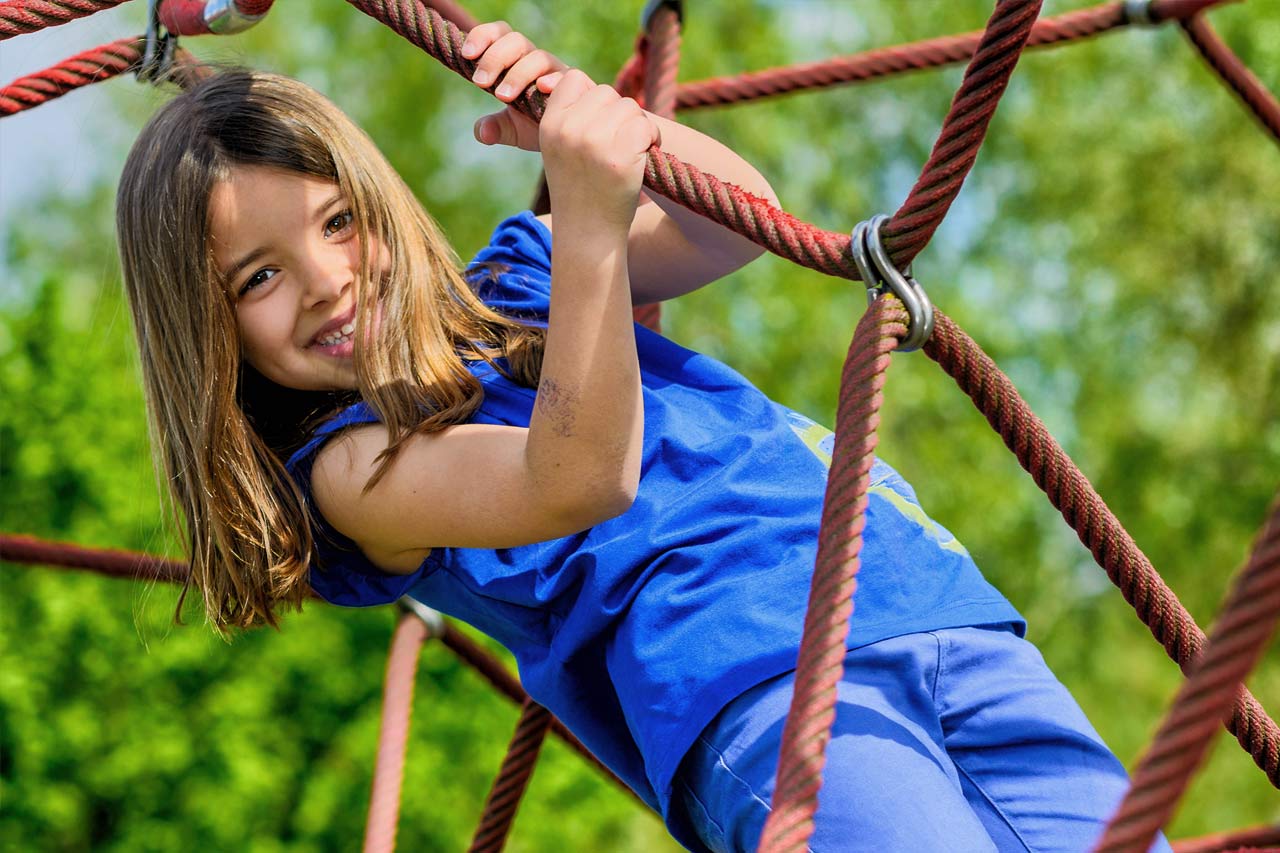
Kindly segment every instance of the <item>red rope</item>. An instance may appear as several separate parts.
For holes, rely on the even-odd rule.
[[[1040,0],[1001,0],[992,18],[993,28],[972,62],[921,180],[899,213],[884,229],[885,245],[900,268],[923,247],[959,188],[976,152],[998,98],[1032,24]],[[654,148],[650,153],[644,184],[779,255],[805,267],[855,280],[859,278],[849,250],[850,235],[817,229],[761,199]],[[454,71],[469,79],[475,65],[460,55],[463,34],[418,0],[348,0],[354,7],[380,21]],[[531,88],[512,104],[537,121],[545,107],[545,97]]]
[[[6,0],[0,3],[0,41],[16,36],[63,24],[121,4],[126,0]]]
[[[0,90],[0,115],[10,115],[45,103],[78,88],[116,76],[129,70],[140,61],[145,42],[142,38],[132,37],[122,39],[90,49],[64,60],[53,66],[15,80]]]
[[[413,613],[406,613],[400,619],[395,629],[387,662],[378,748],[363,849],[364,853],[391,853],[395,848],[406,748],[418,662],[422,646],[430,636],[427,625]]]
[[[643,48],[643,72],[641,102],[648,111],[665,118],[675,119],[676,90],[681,46],[681,19],[679,10],[663,3],[646,20],[646,31],[641,41]],[[634,307],[633,314],[635,321],[656,332],[661,332],[661,302]]]
[[[1205,18],[1198,16],[1182,21],[1182,27],[1188,38],[1219,77],[1241,100],[1276,141],[1280,143],[1280,102],[1251,72],[1217,34]]]
[[[999,0],[989,20],[980,45],[967,69],[928,161],[915,185],[902,205],[884,226],[882,234],[884,246],[899,269],[904,269],[926,245],[957,195],[976,157],[991,119],[1040,9],[1040,0]]]
[[[470,853],[497,853],[503,849],[522,797],[535,768],[540,751],[553,716],[544,708],[529,699],[524,705],[505,757],[488,796],[481,819],[469,848]]]
[[[1251,828],[1172,842],[1173,853],[1224,853],[1228,851],[1246,848],[1260,848],[1265,846],[1269,850],[1280,850],[1280,825]]]
[[[922,350],[945,370],[971,399],[1071,527],[1172,659],[1186,669],[1198,654],[1205,640],[1203,632],[1093,487],[1018,393],[1015,386],[982,349],[942,312],[935,308],[935,330]],[[1236,698],[1234,713],[1226,725],[1274,785],[1280,788],[1280,730],[1247,689]]]
[[[827,745],[834,716],[836,689],[841,675],[861,549],[870,472],[873,462],[883,385],[891,354],[907,331],[907,314],[900,302],[893,298],[876,300],[863,316],[854,333],[843,369],[833,460],[824,501],[821,534],[797,665],[793,701],[784,728],[772,809],[765,824],[759,849],[773,853],[805,850],[812,832]]]
[[[687,83],[678,86],[677,107],[682,110],[725,105],[778,95],[879,78],[899,73],[938,67],[969,61],[979,44],[983,33],[976,32],[947,36],[830,59]],[[1115,2],[1036,21],[1027,40],[1027,48],[1048,47],[1087,38],[1130,24],[1121,3]],[[1182,19],[1227,0],[1157,0],[1152,6],[1152,16],[1159,21]]]
[[[1096,850],[1104,853],[1147,850],[1159,829],[1166,823],[1208,747],[1220,721],[1235,703],[1242,681],[1255,666],[1280,617],[1280,497],[1277,498],[1247,564],[1235,582],[1226,603],[1202,651],[1194,663],[1152,745],[1133,774],[1130,790],[1110,821]]]
[[[134,580],[161,581],[185,584],[190,570],[184,562],[138,552],[109,549],[94,549],[72,544],[48,542],[34,537],[0,533],[0,561],[89,570],[112,577]],[[500,661],[447,621],[440,641],[464,663],[472,667],[499,692],[518,704],[523,704],[528,698],[520,683]],[[625,791],[638,799],[633,791],[597,759],[557,718],[552,724],[552,730],[584,759]],[[319,600],[312,592],[312,599]]]
[[[0,89],[0,117],[11,115],[43,104],[78,88],[129,72],[140,62],[145,42],[141,37],[129,37],[105,44],[68,58],[51,67],[17,79]],[[211,73],[210,69],[200,63],[184,49],[180,48],[175,53],[172,81],[184,87]]]

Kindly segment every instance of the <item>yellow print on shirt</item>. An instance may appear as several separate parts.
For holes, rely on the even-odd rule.
[[[915,523],[942,548],[967,557],[968,551],[950,532],[940,527],[925,513],[921,507],[880,480],[872,483],[868,489],[869,493],[877,495],[889,503],[905,518]],[[835,437],[832,431],[798,413],[787,410],[788,426],[827,468],[831,468]]]

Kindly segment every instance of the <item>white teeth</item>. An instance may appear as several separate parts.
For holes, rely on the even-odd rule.
[[[351,341],[355,327],[353,323],[346,323],[338,331],[329,333],[322,337],[316,339],[316,343],[321,346],[333,346]]]

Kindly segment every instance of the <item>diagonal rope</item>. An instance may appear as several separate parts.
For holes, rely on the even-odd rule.
[[[957,193],[972,164],[994,108],[1038,11],[1040,0],[1000,0],[992,16],[987,35],[969,67],[928,164],[900,213],[884,228],[885,243],[895,264],[902,268],[924,246]],[[698,169],[656,148],[651,151],[644,184],[789,260],[815,270],[856,280],[858,275],[849,250],[849,235],[817,229],[761,199]],[[354,7],[380,21],[455,72],[469,79],[476,65],[460,55],[463,34],[419,0],[348,0]],[[531,88],[512,105],[539,121],[547,98]]]
[[[129,37],[110,42],[72,56],[50,67],[19,78],[0,89],[0,118],[41,105],[79,88],[132,71],[142,58],[145,41],[142,37]],[[174,56],[173,81],[185,88],[212,71],[203,65],[184,49],[178,48]]]
[[[1203,16],[1197,16],[1180,22],[1185,34],[1219,78],[1234,92],[1276,141],[1280,143],[1280,102],[1258,79],[1218,35]]]
[[[785,94],[871,80],[900,73],[961,63],[970,60],[981,42],[982,32],[946,36],[829,59],[686,83],[679,86],[676,105],[682,110],[725,105]],[[1026,44],[1027,48],[1051,47],[1088,38],[1123,27],[1131,23],[1122,2],[1113,2],[1036,21]],[[1153,0],[1148,13],[1158,22],[1184,19],[1227,0]]]
[[[66,543],[49,542],[30,536],[0,533],[0,561],[23,564],[88,570],[114,578],[185,584],[189,575],[189,566],[183,562],[148,554],[114,549],[97,549]],[[523,704],[528,697],[518,680],[502,662],[447,621],[440,641],[464,663],[476,670],[496,690],[517,704]],[[634,792],[594,756],[557,718],[552,725],[552,730],[586,761],[638,801]]]
[[[935,308],[935,330],[924,350],[968,395],[1075,532],[1171,658],[1186,670],[1199,653],[1206,636],[1090,483],[1019,394],[1015,386],[982,349],[947,316]],[[1280,788],[1280,729],[1248,690],[1241,690],[1226,726],[1275,786]]]
[[[1151,747],[1134,772],[1130,789],[1107,827],[1096,849],[1100,853],[1122,853],[1129,850],[1147,850],[1159,829],[1164,826],[1206,752],[1220,720],[1230,710],[1242,682],[1256,664],[1280,617],[1280,496],[1276,498],[1247,563],[1235,582],[1200,657],[1195,661]]]
[[[469,853],[498,853],[503,849],[525,790],[536,766],[538,757],[552,718],[548,710],[528,699],[524,704],[505,757],[486,801],[482,816],[469,849]]]
[[[0,40],[63,24],[119,5],[127,0],[7,0],[0,4]]]

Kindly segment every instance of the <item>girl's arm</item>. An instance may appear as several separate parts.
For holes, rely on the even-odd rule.
[[[636,304],[661,301],[689,292],[732,272],[760,255],[764,251],[753,243],[663,197],[645,191],[629,232],[629,257],[632,300]],[[553,91],[565,66],[554,55],[535,49],[529,41],[502,22],[479,25],[469,32],[461,53],[468,58],[480,57],[473,81],[486,88],[504,71],[503,85],[494,93],[501,100],[509,102],[535,83],[543,93]],[[663,150],[777,205],[776,193],[758,171],[729,148],[694,129],[648,114],[661,132]],[[507,144],[531,150],[537,149],[538,126],[512,108],[481,118],[476,124],[475,137],[484,144]],[[554,232],[555,211],[540,218]]]
[[[608,87],[594,85],[582,72],[568,72],[552,94],[540,129],[543,158],[558,226],[553,235],[551,304],[541,379],[528,429],[467,423],[406,441],[384,477],[366,493],[363,488],[389,438],[380,424],[354,429],[320,451],[311,480],[318,510],[333,527],[356,542],[374,563],[391,572],[411,572],[433,547],[512,547],[575,533],[627,510],[639,482],[643,433],[643,408],[632,320],[627,261],[629,233],[639,195],[647,149],[660,139],[655,124],[631,101],[622,99]]]

